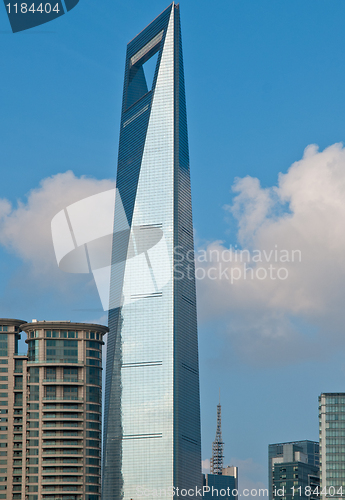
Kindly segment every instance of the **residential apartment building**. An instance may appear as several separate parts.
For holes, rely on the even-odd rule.
[[[100,325],[65,322],[39,322],[25,323],[21,320],[0,320],[0,367],[6,368],[0,376],[8,378],[0,379],[4,392],[0,394],[1,421],[0,440],[0,498],[15,500],[100,500],[101,457],[102,355],[103,336],[109,329]],[[18,355],[18,342],[21,330],[27,333],[28,355]]]
[[[18,354],[18,342],[20,338],[20,326],[25,322],[15,319],[0,319],[0,499],[12,499],[19,500],[25,498],[25,473],[26,463],[25,459],[26,431],[25,405],[26,399],[26,370],[27,356]]]

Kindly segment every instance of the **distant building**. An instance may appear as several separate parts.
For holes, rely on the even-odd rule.
[[[26,368],[27,356],[18,354],[18,341],[20,337],[20,326],[25,322],[14,319],[0,319],[0,445],[0,499],[17,500],[25,499],[25,482],[26,460],[25,452],[26,440],[26,417],[24,408],[26,403]]]
[[[238,496],[238,468],[236,467],[229,466],[222,469],[222,474],[208,474],[204,475],[204,487],[207,486],[211,489],[205,493],[203,498],[206,500],[216,499],[214,498],[220,497],[226,500],[237,500]],[[227,492],[224,496],[224,489]]]
[[[320,467],[321,491],[324,491],[323,498],[328,497],[345,495],[345,397],[345,393],[322,393],[319,398],[319,426],[320,448]]]
[[[25,323],[19,320],[0,319],[0,389],[5,392],[0,392],[0,499],[17,500],[100,500],[101,423],[102,347],[102,336],[108,331],[107,327],[98,325],[66,322],[39,322]],[[18,342],[21,330],[27,332],[28,356],[18,354]]]
[[[210,489],[205,491],[204,497],[206,500],[221,497],[226,500],[237,500],[238,494],[238,468],[233,466],[223,467],[223,450],[224,444],[222,440],[221,419],[221,406],[220,402],[217,406],[217,421],[216,436],[212,446],[212,456],[210,464],[211,473],[203,476],[203,485]]]
[[[269,500],[292,500],[297,498],[316,498],[318,490],[316,489],[319,485],[319,443],[306,440],[286,443],[273,444],[269,445]]]

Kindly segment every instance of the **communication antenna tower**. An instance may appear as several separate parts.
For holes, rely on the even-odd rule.
[[[217,406],[217,423],[216,436],[214,441],[212,445],[212,457],[210,463],[210,470],[211,474],[218,475],[222,475],[223,469],[223,448],[224,444],[222,440],[221,421],[221,414],[220,393],[219,389],[219,403]]]

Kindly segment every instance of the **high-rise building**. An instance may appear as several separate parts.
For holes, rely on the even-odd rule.
[[[179,6],[173,3],[127,45],[117,177],[118,196],[116,197],[110,302],[105,403],[103,466],[103,500],[141,498],[143,491],[165,490],[167,498],[172,497],[172,488],[193,488],[202,486],[201,463],[199,383],[195,283],[193,253],[193,236],[189,160]]]
[[[345,495],[345,398],[345,393],[324,393],[319,396],[319,430],[320,452],[320,487],[324,498],[327,497],[340,497]]]
[[[26,394],[26,355],[18,355],[18,342],[20,338],[20,326],[25,322],[14,319],[0,319],[0,499],[15,500],[25,499],[25,483],[26,461],[25,451],[26,443],[26,418],[25,414]]]
[[[41,322],[23,323],[23,321],[0,319],[0,379],[4,392],[0,393],[0,498],[15,500],[100,500],[101,456],[101,428],[102,344],[102,337],[109,329],[100,325],[65,322]],[[27,333],[28,355],[18,355],[18,341],[21,330]]]
[[[279,499],[282,500],[292,500],[297,497],[310,498],[317,497],[317,488],[319,484],[319,443],[306,440],[293,442],[273,444],[269,445],[269,500]]]

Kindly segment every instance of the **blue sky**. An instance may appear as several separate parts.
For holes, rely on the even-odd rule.
[[[267,445],[273,442],[318,438],[317,397],[323,391],[345,391],[343,351],[343,252],[342,217],[345,213],[343,195],[345,169],[344,152],[341,146],[328,147],[345,140],[345,104],[344,91],[345,61],[344,2],[340,0],[231,0],[214,2],[182,0],[181,10],[190,150],[194,223],[197,248],[240,246],[244,248],[302,248],[303,258],[300,265],[289,268],[291,278],[275,286],[258,282],[246,289],[242,283],[223,288],[223,283],[198,282],[203,460],[209,458],[214,437],[219,386],[222,394],[225,462],[239,464],[244,484],[267,483]],[[110,187],[115,176],[126,44],[168,5],[160,0],[142,1],[82,0],[70,13],[44,26],[12,35],[4,6],[0,6],[1,95],[0,146],[0,316],[45,319],[70,319],[76,321],[105,321],[95,287],[88,276],[62,275],[55,266],[48,225],[44,215],[57,213],[61,208],[95,190]],[[312,149],[303,157],[306,146],[317,143],[320,153]]]

